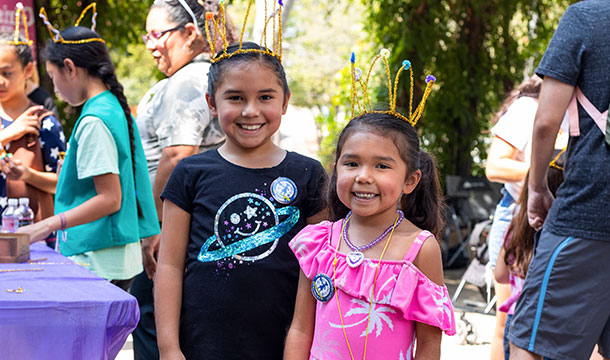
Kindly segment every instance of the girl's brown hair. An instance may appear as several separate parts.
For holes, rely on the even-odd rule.
[[[524,181],[524,185],[517,203],[519,210],[512,220],[506,232],[504,245],[505,253],[504,260],[512,272],[516,274],[521,278],[525,278],[533,254],[535,230],[529,225],[527,211],[529,171]],[[563,181],[563,171],[553,167],[549,167],[547,175],[547,181],[550,190],[554,197],[557,190]]]
[[[538,99],[540,92],[542,83],[542,79],[536,75],[533,75],[528,78],[524,80],[521,84],[508,95],[501,105],[499,110],[495,114],[491,120],[492,124],[496,124],[502,115],[504,115],[513,102],[519,98],[525,96],[534,98]]]

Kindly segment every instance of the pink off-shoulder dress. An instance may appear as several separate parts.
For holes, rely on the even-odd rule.
[[[412,263],[426,239],[434,237],[429,231],[422,231],[410,247],[403,260],[397,261],[370,259],[366,258],[363,263],[354,268],[348,266],[345,255],[337,251],[336,277],[333,281],[337,291],[328,302],[317,301],[313,344],[310,353],[310,359],[350,359],[350,353],[346,343],[343,331],[344,326],[354,358],[363,358],[366,330],[370,304],[373,303],[368,329],[367,359],[390,359],[405,360],[412,359],[415,345],[415,322],[425,323],[439,328],[449,335],[455,334],[455,321],[452,304],[445,286],[440,286],[429,279]],[[333,223],[326,221],[319,224],[305,227],[289,244],[296,256],[305,275],[311,280],[318,274],[324,273],[333,279],[333,262],[340,237],[342,221]],[[377,265],[379,270],[375,287],[375,294],[371,294]],[[343,318],[343,326],[340,319],[336,296],[339,301]]]

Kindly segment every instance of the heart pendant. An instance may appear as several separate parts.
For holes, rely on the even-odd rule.
[[[358,251],[352,251],[346,256],[346,260],[348,264],[351,268],[354,268],[358,266],[362,263],[364,259],[364,255],[362,252]]]

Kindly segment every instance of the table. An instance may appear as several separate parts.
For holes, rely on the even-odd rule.
[[[134,297],[49,248],[45,244],[37,243],[30,246],[30,260],[45,258],[47,259],[39,262],[19,264],[0,264],[0,354],[0,359],[54,359],[114,359],[139,320],[139,311],[137,302]],[[44,271],[20,272],[1,272],[6,269],[25,269],[42,268]],[[22,287],[23,293],[7,292]]]

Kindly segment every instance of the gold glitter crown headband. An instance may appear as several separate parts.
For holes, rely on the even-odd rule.
[[[267,14],[267,1],[265,1],[264,14],[265,23],[259,44],[263,49],[242,49],[243,39],[248,18],[254,0],[250,0],[243,23],[239,41],[239,49],[232,53],[227,53],[227,49],[229,45],[227,41],[226,14],[224,7],[224,1],[220,0],[219,4],[218,19],[215,18],[214,13],[210,12],[206,12],[206,22],[205,26],[206,36],[208,42],[213,56],[210,61],[215,63],[238,54],[247,53],[261,53],[275,57],[281,62],[282,52],[282,14],[283,0],[278,0],[273,7],[273,12],[269,17]],[[211,34],[209,23],[211,21],[215,31],[221,35],[223,47],[223,53],[219,56],[216,55],[217,52]],[[272,48],[267,47],[267,28],[272,19],[273,22]],[[203,7],[202,0],[198,1]]]
[[[26,13],[25,13],[23,4],[19,1],[16,5],[15,18],[15,27],[13,40],[0,40],[0,43],[10,44],[17,45],[32,45],[33,41],[34,40],[30,40],[28,30]],[[19,33],[20,33],[19,29],[21,24],[22,19],[24,29],[25,37],[25,41],[19,40]]]
[[[351,59],[351,102],[352,118],[368,113],[380,113],[389,114],[404,120],[413,126],[418,122],[423,112],[424,107],[433,85],[436,80],[435,76],[429,75],[425,79],[426,84],[421,101],[413,111],[413,89],[414,85],[413,78],[413,72],[410,61],[405,60],[396,74],[393,85],[388,59],[391,53],[386,49],[382,49],[379,54],[375,56],[363,83],[362,79],[363,71],[355,66],[356,58],[355,53],[352,52]],[[387,76],[389,110],[372,110],[371,103],[368,92],[368,86],[373,67],[379,59],[383,60]],[[410,70],[410,87],[409,110],[408,116],[402,115],[396,111],[396,100],[400,75],[403,70]],[[358,97],[358,88],[362,89],[362,101]]]
[[[106,43],[102,38],[91,38],[76,40],[67,40],[62,37],[59,30],[53,27],[53,25],[49,22],[48,17],[43,6],[39,11],[39,16],[47,27],[52,39],[55,43],[68,44],[80,44],[92,42],[99,42]],[[97,13],[96,10],[96,3],[94,2],[87,6],[81,13],[76,22],[74,26],[78,26],[85,15],[89,9],[92,9],[93,14],[92,17],[92,23],[91,30],[95,31]]]

